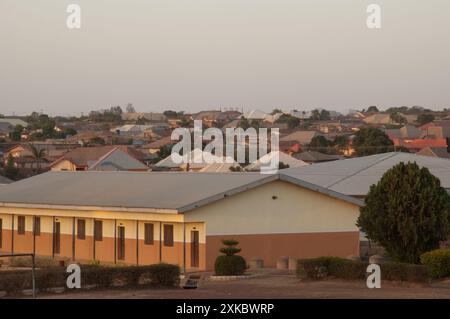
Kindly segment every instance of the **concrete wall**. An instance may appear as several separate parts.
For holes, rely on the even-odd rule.
[[[300,258],[308,258],[329,255],[344,257],[351,255],[359,255],[359,231],[355,224],[359,214],[359,207],[355,205],[282,181],[275,181],[237,195],[229,197],[186,213],[185,221],[190,222],[204,222],[206,226],[206,256],[208,269],[212,269],[215,259],[219,254],[222,239],[232,238],[240,241],[241,253],[248,261],[254,257],[260,257],[264,259],[267,266],[274,266],[278,257],[285,256]]]

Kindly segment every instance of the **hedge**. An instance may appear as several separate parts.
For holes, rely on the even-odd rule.
[[[446,248],[447,249],[438,249],[422,254],[420,259],[422,263],[429,269],[430,273],[433,278],[440,278],[450,276],[450,249]]]
[[[163,264],[153,264],[155,265],[141,266],[95,266],[81,265],[81,288],[88,286],[94,286],[100,288],[106,288],[116,286],[137,286],[143,284],[168,287],[178,286],[179,283],[180,269],[177,265]],[[5,291],[8,293],[17,293],[23,290],[32,288],[32,276],[30,270],[15,270],[13,271],[4,271],[0,272],[0,291]],[[53,268],[36,269],[36,288],[40,291],[45,291],[50,288],[61,287],[66,287],[66,282],[68,275],[65,267],[51,267]]]
[[[321,278],[330,277],[352,280],[356,280],[365,279],[368,274],[366,271],[369,264],[365,262],[349,260],[337,257],[319,257],[319,258],[299,260],[297,266],[297,276],[301,278],[305,278],[317,280]],[[398,281],[427,282],[429,279],[429,274],[427,268],[420,265],[391,262],[380,264],[381,270],[381,276],[382,280]]]

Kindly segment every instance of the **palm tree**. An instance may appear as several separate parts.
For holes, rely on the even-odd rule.
[[[31,143],[28,143],[28,146],[32,154],[33,159],[34,159],[36,164],[37,170],[38,172],[40,169],[40,161],[45,157],[46,151],[45,149],[36,147],[36,146]]]

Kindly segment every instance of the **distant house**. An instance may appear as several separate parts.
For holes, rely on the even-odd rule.
[[[167,121],[167,117],[162,113],[144,112],[135,112],[131,113],[125,112],[121,114],[122,120],[127,121],[136,121],[140,119],[144,119],[151,122],[163,122]]]
[[[259,110],[252,110],[247,112],[246,111],[243,115],[242,113],[242,117],[247,119],[250,120],[263,121],[271,115],[267,113]]]
[[[145,132],[163,132],[169,129],[169,124],[167,123],[153,123],[155,124],[139,125],[133,124],[129,124],[118,127],[111,129],[111,132],[115,132],[117,135],[129,137],[144,136]]]
[[[424,148],[429,147],[446,147],[447,143],[446,139],[409,139],[397,138],[393,138],[391,139],[396,147],[402,147],[406,148],[410,151],[413,152],[417,152]]]
[[[415,139],[420,138],[423,133],[420,129],[415,126],[410,124],[406,124],[406,125],[402,127],[399,129],[386,129],[385,132],[390,138],[396,138]]]
[[[0,122],[0,138],[8,138],[10,133],[12,130],[10,124],[5,122]]]
[[[101,143],[102,140],[106,144],[111,144],[113,141],[114,137],[114,133],[113,133],[109,131],[85,131],[83,132],[79,132],[76,134],[72,136],[66,138],[66,140],[73,143],[77,143],[82,145],[91,144],[96,144]]]
[[[14,127],[18,125],[20,125],[24,127],[27,127],[28,125],[28,123],[21,119],[15,118],[0,118],[0,123],[6,123],[12,127]]]
[[[144,145],[140,147],[140,149],[147,152],[147,153],[154,154],[160,151],[161,148],[165,146],[177,143],[178,142],[173,140],[172,141],[171,136],[166,136],[162,138],[150,143]]]
[[[450,137],[450,121],[435,121],[426,124],[420,127],[420,129],[422,132],[422,136],[427,137],[441,139]]]
[[[428,156],[441,158],[445,158],[450,159],[450,150],[447,145],[447,147],[426,147],[415,154],[419,155]]]
[[[316,131],[308,131],[298,130],[294,132],[281,138],[280,137],[280,142],[296,142],[303,146],[308,145],[314,137],[321,135],[321,134]]]
[[[391,119],[391,115],[388,113],[378,113],[365,117],[363,120],[365,123],[375,125],[398,124]],[[413,115],[407,114],[398,113],[399,116],[403,117],[406,121],[408,123],[414,123],[417,119],[417,115]]]
[[[52,163],[50,167],[52,171],[82,171],[86,170],[107,171],[147,171],[149,168],[137,158],[139,155],[137,150],[133,150],[129,147],[117,146],[102,146],[98,147],[80,147],[65,154],[60,158]]]
[[[174,162],[171,155],[167,157],[156,163],[155,167],[161,169],[171,170],[194,171],[199,171],[211,164],[211,163],[206,160],[209,156],[214,163],[222,163],[229,162],[234,165],[237,163],[231,158],[219,157],[212,154],[208,152],[203,151],[199,149],[194,149],[186,155],[186,158],[180,163]]]
[[[271,152],[263,156],[254,162],[245,167],[245,171],[252,172],[257,172],[261,171],[262,166],[267,165],[278,156],[278,162],[289,166],[289,168],[296,168],[306,166],[309,164],[301,160],[295,158],[283,152],[278,151],[276,152]]]
[[[10,155],[12,156],[14,163],[15,167],[22,169],[38,169],[44,170],[48,168],[51,162],[55,160],[72,149],[77,147],[80,145],[68,144],[61,144],[39,143],[21,143],[23,144],[18,144],[9,149],[4,153],[3,158],[4,164],[6,164]],[[43,157],[37,160],[34,156],[30,145],[32,145],[38,150],[43,150]]]
[[[316,163],[334,161],[343,159],[344,157],[340,155],[330,155],[315,151],[303,151],[305,152],[298,153],[293,155],[293,157],[299,160],[301,160],[307,163]]]

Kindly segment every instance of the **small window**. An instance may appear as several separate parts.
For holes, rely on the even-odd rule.
[[[164,246],[172,247],[174,245],[173,230],[173,225],[164,225]]]
[[[94,223],[94,240],[97,241],[102,241],[103,236],[102,232],[103,228],[103,225],[102,221],[98,220],[95,220]]]
[[[18,234],[20,235],[24,235],[25,233],[25,216],[18,216]]]
[[[0,248],[2,248],[2,219],[0,219]]]
[[[78,219],[77,222],[77,239],[81,240],[85,240],[86,226],[85,220],[83,219]]]
[[[145,239],[144,241],[146,245],[153,245],[154,243],[154,224],[150,223],[146,223],[144,224],[145,230]]]
[[[40,236],[41,230],[41,221],[40,217],[36,216],[34,216],[34,235],[36,236]]]

